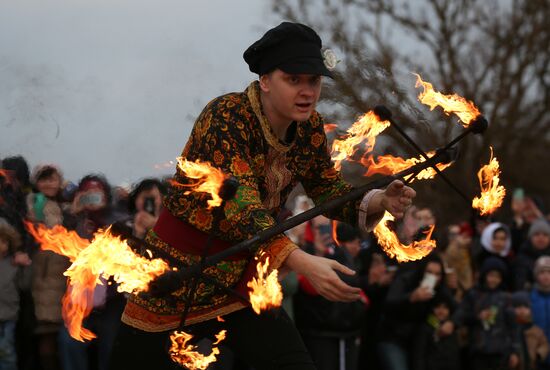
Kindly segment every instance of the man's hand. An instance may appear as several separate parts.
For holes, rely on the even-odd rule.
[[[416,192],[412,188],[405,186],[403,182],[399,180],[394,180],[385,190],[375,195],[371,200],[368,207],[369,209],[369,214],[378,213],[383,211],[387,211],[395,217],[398,218],[402,218],[406,209],[412,204],[412,199],[416,196]]]
[[[16,252],[13,259],[13,264],[17,266],[21,266],[25,267],[31,265],[32,262],[28,254],[23,252]]]
[[[395,218],[402,218],[406,209],[412,204],[412,199],[416,196],[416,192],[412,188],[405,186],[403,182],[398,180],[394,180],[385,190],[382,198],[381,203],[385,210],[392,214]]]
[[[412,303],[419,302],[424,302],[429,300],[433,298],[433,294],[431,290],[429,288],[425,287],[419,287],[413,291],[410,296],[410,300]]]
[[[322,257],[310,255],[301,250],[297,249],[290,254],[285,261],[285,265],[300,274],[305,276],[313,286],[319,294],[331,301],[338,301],[349,302],[359,300],[361,289],[349,286],[340,279],[336,273],[335,270],[348,275],[355,275],[354,271],[339,263],[333,260]]]

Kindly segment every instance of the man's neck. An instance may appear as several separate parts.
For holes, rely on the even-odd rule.
[[[287,130],[292,122],[285,119],[278,114],[267,96],[260,90],[260,100],[263,108],[263,112],[267,119],[270,126],[277,137],[280,141],[285,141]]]

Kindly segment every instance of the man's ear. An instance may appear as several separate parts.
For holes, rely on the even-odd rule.
[[[271,78],[270,74],[263,74],[265,75],[261,75],[259,79],[259,85],[261,90],[266,93],[270,91],[270,86]]]

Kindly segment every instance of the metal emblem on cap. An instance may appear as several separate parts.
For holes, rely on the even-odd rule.
[[[329,49],[326,49],[322,51],[323,61],[327,69],[330,71],[334,70],[337,65],[340,61],[337,57],[333,50]]]

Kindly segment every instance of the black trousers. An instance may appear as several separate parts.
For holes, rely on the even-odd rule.
[[[227,329],[227,335],[222,344],[229,348],[240,358],[245,361],[256,370],[273,370],[277,369],[292,370],[312,370],[316,369],[293,322],[282,308],[275,313],[269,312],[257,315],[249,307],[223,317],[225,323],[212,320],[187,327],[184,331],[193,334],[195,338],[214,338],[214,334],[223,329]],[[168,354],[170,332],[152,333],[141,331],[132,327],[122,324],[113,349],[110,370],[169,370],[182,369],[178,365],[171,361]]]

